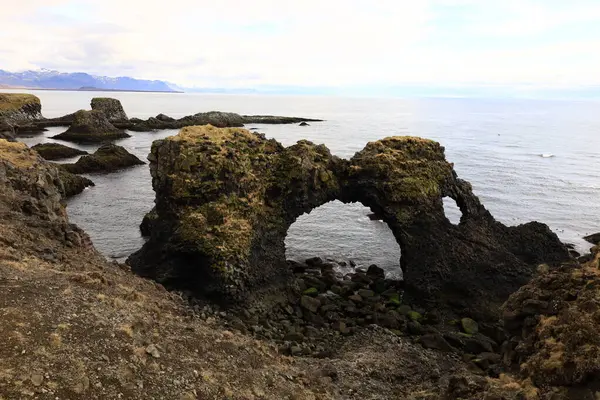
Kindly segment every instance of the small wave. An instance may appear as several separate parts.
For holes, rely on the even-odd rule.
[[[541,157],[544,158],[550,158],[555,157],[555,155],[551,153],[543,153],[538,155]]]

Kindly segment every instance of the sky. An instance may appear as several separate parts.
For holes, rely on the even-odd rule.
[[[14,71],[43,68],[74,72],[164,80],[188,87],[259,87],[273,85],[308,87],[377,87],[411,85],[462,87],[472,86],[510,88],[517,90],[536,88],[571,88],[600,86],[600,0],[301,0],[172,0],[166,1],[144,0],[0,0],[0,69]]]

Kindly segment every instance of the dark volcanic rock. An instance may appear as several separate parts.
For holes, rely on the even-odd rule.
[[[77,142],[102,142],[122,138],[130,137],[130,136],[110,123],[102,111],[94,110],[90,111],[80,110],[75,115],[73,122],[67,131],[53,137],[53,138],[58,139]]]
[[[129,120],[119,100],[112,98],[93,98],[91,101],[91,106],[92,110],[97,110],[103,112],[107,118],[111,122],[125,122]]]
[[[153,225],[156,220],[158,216],[154,207],[152,210],[145,215],[140,225],[140,230],[141,234],[143,237],[147,237],[151,236]]]
[[[310,124],[307,124],[309,123],[303,121],[303,122],[300,123],[299,126],[310,126]]]
[[[82,156],[75,164],[60,164],[67,171],[76,174],[99,172],[111,172],[128,167],[136,165],[146,164],[135,156],[128,152],[123,147],[112,144],[103,144],[94,154]]]
[[[584,237],[583,239],[590,243],[595,245],[600,244],[600,233],[596,233]]]
[[[80,155],[88,154],[89,152],[69,147],[61,144],[55,143],[41,143],[36,145],[31,148],[38,152],[44,159],[49,160],[55,160],[73,157]]]
[[[68,198],[77,194],[81,193],[86,187],[95,186],[95,184],[89,179],[69,172],[64,169],[59,167],[59,177],[63,185],[59,188],[64,198]]]
[[[451,164],[445,160],[443,147],[432,141],[410,137],[393,137],[370,143],[349,161],[332,156],[325,146],[303,141],[286,148],[277,142],[242,129],[221,129],[206,126],[183,129],[178,136],[154,142],[149,160],[156,198],[156,214],[149,241],[128,261],[138,273],[160,279],[169,284],[185,286],[200,295],[208,295],[237,302],[266,288],[275,288],[289,279],[292,273],[286,265],[284,239],[289,226],[301,215],[329,201],[360,202],[382,216],[400,244],[407,299],[466,311],[480,321],[496,318],[497,307],[515,290],[530,279],[537,264],[568,259],[568,251],[547,226],[535,222],[510,228],[496,222],[471,191],[471,186],[457,177]],[[460,225],[454,225],[445,217],[442,199],[447,196],[454,198],[464,215]],[[374,280],[365,275],[364,279],[369,285]]]
[[[162,114],[158,114],[155,118],[160,121],[165,122],[175,122],[176,120],[177,119],[173,118],[161,113]]]
[[[243,123],[246,124],[252,123],[269,124],[285,124],[313,122],[319,122],[324,121],[319,119],[314,119],[295,117],[274,116],[266,115],[243,115]]]

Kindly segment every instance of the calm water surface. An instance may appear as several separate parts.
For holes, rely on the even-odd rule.
[[[348,158],[370,141],[393,135],[413,135],[437,140],[445,146],[448,160],[455,163],[455,168],[460,177],[471,182],[475,192],[499,221],[511,225],[536,220],[547,223],[564,241],[574,243],[581,251],[590,247],[580,237],[600,230],[600,102],[509,100],[435,99],[380,99],[290,96],[228,95],[33,91],[42,100],[44,116],[60,116],[88,106],[92,97],[107,95],[120,99],[129,117],[146,118],[161,113],[176,117],[212,110],[230,111],[242,114],[272,114],[321,118],[327,121],[304,127],[293,125],[249,125],[289,146],[302,138],[326,144],[335,155]],[[137,228],[144,214],[152,208],[154,198],[147,166],[139,166],[112,174],[89,176],[97,185],[70,200],[68,206],[69,218],[88,232],[99,250],[109,257],[123,258],[144,244]],[[354,259],[360,264],[376,263],[397,274],[400,251],[385,223],[367,219],[369,210],[359,204],[346,205],[333,201],[303,216],[290,228],[286,241],[288,257],[298,259],[316,256]],[[133,137],[115,142],[144,160],[149,152],[152,141],[177,133],[171,130],[152,133],[130,132]],[[48,137],[62,132],[65,128],[53,128],[42,135],[21,139],[29,145],[53,141]],[[449,209],[448,216],[457,218],[456,210]],[[93,151],[96,146],[73,146]]]

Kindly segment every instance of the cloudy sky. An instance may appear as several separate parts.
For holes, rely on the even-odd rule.
[[[0,0],[0,69],[13,70],[48,68],[68,72],[80,71],[102,75],[166,80],[187,86],[230,87],[249,87],[265,85],[325,86],[333,87],[392,85],[467,85],[565,87],[600,85],[600,0],[293,0],[162,0]]]

